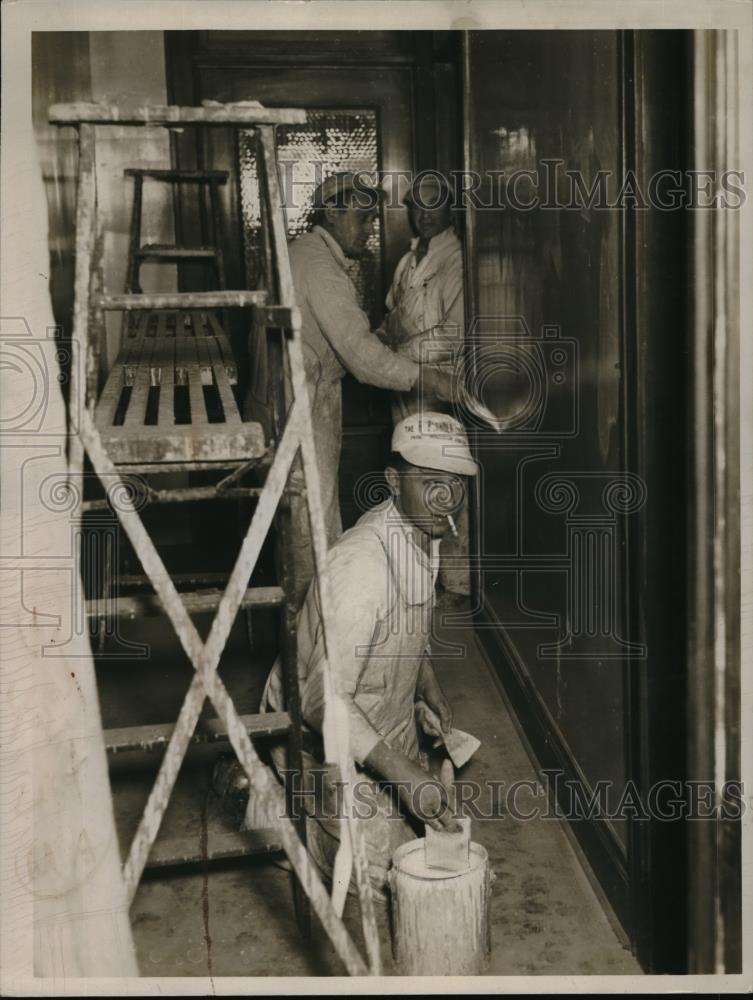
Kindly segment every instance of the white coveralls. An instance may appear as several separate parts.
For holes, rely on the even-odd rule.
[[[417,762],[419,756],[415,712],[417,678],[423,657],[427,655],[434,599],[437,546],[430,560],[414,540],[415,529],[404,521],[390,500],[363,515],[354,527],[344,533],[328,555],[337,625],[342,631],[340,685],[349,710],[351,749],[357,765],[361,765],[380,739]],[[360,820],[365,838],[371,884],[378,895],[382,892],[394,850],[417,835],[397,805],[397,797],[391,788],[359,770],[359,799],[373,809],[370,815]],[[305,728],[321,733],[324,709],[322,628],[317,586],[314,581],[308,592],[298,624],[298,671]],[[326,777],[318,787],[311,773],[322,765],[304,751],[305,803],[309,849],[326,878],[330,878],[339,842],[340,822],[335,816],[312,818],[315,806],[323,810],[336,799],[330,782]],[[274,663],[262,700],[262,711],[284,710],[280,661]],[[285,766],[282,747],[273,754],[278,769]]]
[[[426,345],[434,341],[444,344],[447,355],[462,350],[464,323],[463,265],[462,245],[453,228],[449,227],[429,241],[427,253],[418,261],[416,257],[418,238],[411,240],[411,248],[398,263],[386,301],[389,312],[385,322],[388,331],[399,340],[397,348],[398,352],[417,361],[440,361],[443,355],[426,355]],[[446,590],[465,595],[471,593],[468,564],[468,509],[466,503],[456,518],[458,539],[449,534],[443,540],[439,579]],[[428,411],[450,412],[450,405],[424,393],[420,396],[417,388],[412,391],[395,393],[393,399],[393,419],[395,423],[421,409]]]
[[[342,532],[338,492],[338,478],[342,436],[341,381],[347,370],[360,381],[382,388],[408,391],[417,379],[419,368],[416,362],[389,349],[372,333],[368,318],[359,305],[355,288],[347,272],[346,259],[337,241],[321,226],[291,242],[289,253],[297,304],[301,312],[303,352],[328,541],[330,546]],[[306,501],[294,496],[291,503],[292,529],[298,601],[302,601],[315,568]],[[259,362],[263,354],[258,343],[252,351],[252,363],[256,364],[252,379],[249,417],[264,422],[269,419],[263,412],[268,406],[266,365]],[[302,471],[299,462],[294,468],[291,485],[303,486]]]

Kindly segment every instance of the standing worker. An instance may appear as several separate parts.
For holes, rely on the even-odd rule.
[[[380,335],[384,343],[411,360],[437,362],[456,361],[462,351],[464,340],[463,256],[461,243],[453,226],[451,193],[444,179],[437,171],[416,176],[403,201],[408,209],[412,228],[416,234],[408,250],[398,263],[386,301],[388,312]],[[448,604],[464,601],[470,594],[470,577],[468,563],[468,516],[466,504],[457,516],[457,535],[450,534],[443,543],[439,583]],[[430,389],[424,386],[422,391],[396,392],[393,397],[393,418],[396,422],[420,409],[449,412],[450,408],[444,399],[432,395]]]
[[[378,387],[406,392],[418,387],[419,363],[389,348],[372,332],[368,318],[358,303],[356,290],[347,271],[347,259],[358,259],[365,251],[377,215],[381,191],[364,183],[364,175],[343,171],[329,176],[314,190],[315,224],[312,230],[293,241],[289,250],[296,301],[302,317],[302,345],[328,542],[331,546],[342,532],[338,492],[338,478],[342,438],[341,380],[348,371],[360,382]],[[299,492],[291,497],[292,542],[298,606],[302,602],[315,568],[306,500]],[[422,389],[436,399],[451,400],[451,375],[436,368],[424,366],[421,372]],[[266,398],[266,387],[256,380],[257,391],[251,393],[251,406]],[[304,485],[300,463],[295,464],[290,483],[297,488]]]
[[[429,646],[431,633],[438,545],[463,500],[466,477],[477,474],[463,427],[453,417],[435,412],[409,417],[394,428],[391,459],[384,474],[393,494],[389,500],[362,515],[357,524],[342,535],[328,554],[328,569],[339,634],[338,686],[349,710],[351,748],[358,770],[362,825],[372,888],[377,899],[382,898],[393,851],[416,835],[415,818],[438,828],[455,826],[438,789],[419,763],[418,727],[429,737],[440,738],[452,727],[452,710],[433,671]],[[326,877],[331,877],[342,825],[336,814],[338,797],[323,757],[321,736],[325,704],[324,685],[325,650],[317,580],[310,587],[298,623],[298,672],[304,728],[303,783],[298,805],[306,809],[309,851]],[[284,705],[280,660],[272,668],[262,700],[262,711],[281,711]],[[272,751],[277,769],[286,766],[283,746]],[[396,811],[391,782],[398,791],[403,810]],[[440,721],[441,731],[423,708],[427,705]]]

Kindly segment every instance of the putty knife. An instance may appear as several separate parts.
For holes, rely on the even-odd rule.
[[[450,872],[458,872],[466,870],[470,867],[470,818],[455,815],[455,818],[460,827],[459,831],[435,830],[427,825],[425,831],[425,862],[428,868],[441,869]],[[446,759],[441,765],[440,778],[448,793],[451,813],[457,812],[454,790],[454,774],[452,762]]]

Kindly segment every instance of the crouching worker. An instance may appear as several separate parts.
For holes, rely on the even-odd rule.
[[[465,497],[465,477],[477,474],[463,427],[450,415],[429,412],[406,417],[393,431],[391,460],[385,474],[392,496],[366,514],[329,549],[328,562],[337,627],[340,631],[339,686],[349,708],[351,750],[357,765],[357,809],[365,841],[371,883],[376,899],[382,898],[393,852],[405,842],[423,834],[422,823],[453,828],[456,824],[445,807],[440,787],[419,764],[419,725],[429,738],[439,736],[417,702],[424,702],[439,718],[445,733],[452,727],[452,711],[433,671],[429,649],[439,544]],[[317,580],[309,587],[298,624],[298,669],[304,725],[304,775],[299,802],[306,811],[309,850],[325,878],[330,879],[339,843],[338,790],[324,764],[321,746],[324,705],[322,624]],[[272,669],[261,704],[264,711],[283,711],[282,680],[279,661]],[[279,772],[285,766],[282,747],[274,760]]]

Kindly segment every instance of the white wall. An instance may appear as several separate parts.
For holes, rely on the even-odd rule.
[[[99,211],[105,230],[105,259],[104,276],[106,291],[122,292],[125,287],[134,180],[123,176],[125,167],[170,167],[169,132],[161,127],[109,127],[96,129],[96,164]],[[92,32],[89,36],[92,101],[113,104],[167,104],[163,31],[136,31],[131,32]],[[146,180],[144,187],[142,226],[142,242],[173,243],[174,237],[171,186],[162,182]],[[145,264],[141,271],[143,291],[168,291],[177,289],[177,268],[167,264]],[[106,356],[102,358],[109,370],[119,348],[121,317],[111,313],[108,317]]]

